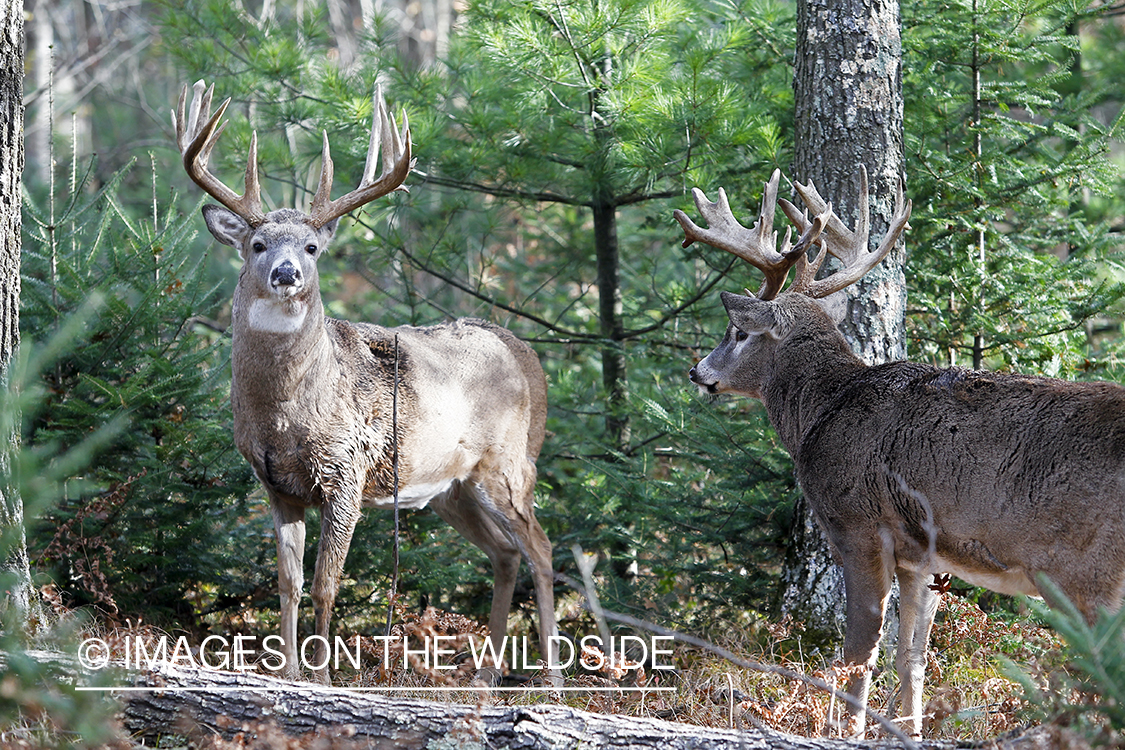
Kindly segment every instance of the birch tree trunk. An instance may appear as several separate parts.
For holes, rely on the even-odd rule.
[[[0,388],[6,392],[11,385],[11,369],[19,344],[20,255],[21,251],[21,179],[23,167],[23,4],[14,0],[3,0],[3,18],[0,36]],[[6,434],[0,435],[0,577],[4,584],[0,594],[0,612],[6,615],[15,614],[19,621],[25,619],[31,605],[31,583],[23,523],[23,506],[17,483],[12,476],[12,463],[19,444],[19,416],[9,414],[0,419],[0,427]]]
[[[803,183],[812,180],[845,223],[854,228],[860,205],[857,201],[859,166],[865,164],[870,182],[871,247],[876,247],[888,228],[893,211],[896,187],[903,175],[902,57],[898,0],[799,0],[794,81],[796,129],[794,177]],[[798,510],[794,540],[782,579],[781,608],[814,630],[830,635],[843,631],[843,577],[820,530],[803,504]],[[906,292],[903,270],[904,252],[901,244],[880,264],[847,291],[847,313],[840,327],[854,350],[869,365],[905,357],[904,319]]]

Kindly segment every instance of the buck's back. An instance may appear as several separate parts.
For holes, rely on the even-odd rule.
[[[865,369],[848,384],[804,436],[797,463],[800,482],[828,527],[886,529],[896,535],[896,554],[902,562],[923,560],[932,550],[965,575],[1013,577],[1008,586],[992,585],[995,590],[1020,589],[1019,572],[1048,569],[1058,555],[1120,554],[1125,533],[1125,388],[1111,383],[1076,383],[1044,378],[941,369],[910,363],[893,363]]]

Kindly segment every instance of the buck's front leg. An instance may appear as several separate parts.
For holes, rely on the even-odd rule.
[[[297,646],[297,619],[303,584],[303,558],[305,542],[305,507],[292,504],[271,495],[271,507],[274,520],[277,545],[278,583],[280,602],[280,636],[283,640],[282,649],[284,664],[280,674],[287,679],[298,679],[300,673]]]
[[[317,639],[312,664],[317,680],[323,684],[330,684],[329,673],[330,649],[329,630],[333,608],[345,560],[360,512],[359,496],[357,492],[354,498],[342,499],[338,497],[323,503],[320,509],[321,517],[321,532],[311,592],[315,614]]]
[[[856,534],[857,545],[837,545],[843,562],[846,603],[846,629],[843,653],[845,665],[859,668],[857,673],[850,681],[846,691],[860,702],[861,706],[849,706],[852,727],[859,739],[865,735],[866,709],[871,676],[876,664],[885,611],[893,579],[893,567],[884,556],[878,533],[867,535]]]

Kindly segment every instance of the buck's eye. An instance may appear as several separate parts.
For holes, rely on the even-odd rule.
[[[256,241],[252,243],[252,248],[255,253],[261,253],[266,250],[266,246],[264,242],[260,241]]]
[[[318,250],[318,246],[315,244],[308,244],[305,249],[307,253],[311,255],[315,255]]]
[[[742,342],[749,338],[749,334],[741,330],[736,330],[735,337],[737,342]]]

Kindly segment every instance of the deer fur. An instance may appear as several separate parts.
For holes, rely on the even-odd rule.
[[[925,653],[938,601],[937,576],[948,574],[1003,594],[1041,595],[1040,576],[1048,578],[1092,622],[1101,609],[1118,610],[1125,592],[1125,387],[1103,382],[1067,382],[1050,378],[999,374],[902,362],[868,366],[855,356],[820,300],[790,290],[771,300],[723,292],[721,297],[731,322],[721,343],[688,374],[704,394],[730,393],[762,400],[771,424],[793,459],[799,484],[843,567],[846,596],[845,662],[863,667],[847,689],[865,706],[893,578],[900,586],[900,620],[896,661],[903,713],[914,734],[920,734]],[[862,719],[863,710],[853,707],[853,719]]]
[[[392,507],[394,494],[392,411],[397,334],[399,387],[398,396],[399,501],[402,508],[430,507],[487,554],[494,568],[495,582],[489,628],[497,653],[501,647],[521,556],[527,557],[535,582],[541,641],[545,650],[556,644],[551,547],[534,514],[535,462],[545,437],[546,381],[535,352],[504,328],[470,318],[432,327],[384,327],[327,318],[323,311],[316,262],[334,233],[336,221],[314,230],[301,212],[289,208],[273,212],[256,229],[228,209],[213,205],[203,208],[207,226],[218,241],[237,248],[243,260],[232,311],[232,400],[235,442],[269,495],[277,534],[282,641],[286,675],[297,676],[297,614],[303,583],[304,520],[306,508],[320,508],[321,532],[312,591],[317,635],[327,639],[333,604],[351,538],[363,506]],[[326,656],[320,641],[312,661],[319,665]],[[328,682],[327,667],[315,676]]]

